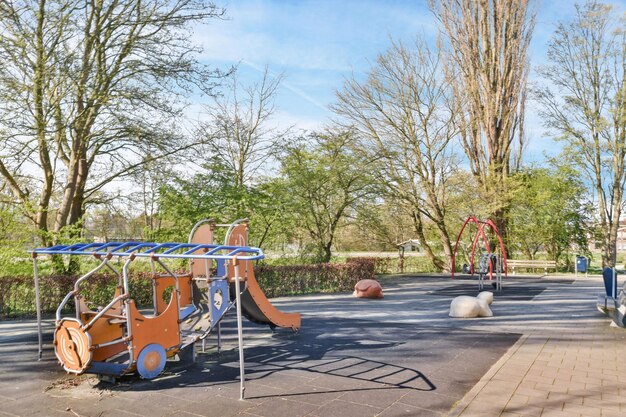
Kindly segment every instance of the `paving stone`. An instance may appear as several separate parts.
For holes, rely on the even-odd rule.
[[[5,374],[1,377],[6,381],[0,389],[0,395],[11,400],[23,400],[30,396],[39,394],[43,392],[45,388],[49,385],[49,381],[36,378],[36,379],[19,380],[19,384],[15,379],[12,384],[7,382],[11,380]]]
[[[379,408],[386,408],[397,401],[409,392],[409,389],[386,388],[382,387],[379,389],[373,389],[353,390],[345,393],[339,398],[342,400],[360,404],[368,405]]]
[[[563,412],[569,412],[575,414],[579,414],[583,415],[587,417],[600,417],[602,414],[602,408],[590,407],[582,405],[565,403],[563,407]]]
[[[305,416],[319,409],[319,407],[308,403],[282,398],[278,398],[278,399],[255,406],[248,409],[246,411],[255,415],[266,417],[296,417]]]
[[[406,404],[436,412],[443,413],[447,412],[455,402],[455,397],[451,397],[433,392],[428,392],[410,391],[398,400],[399,403]]]
[[[218,396],[214,396],[205,399],[199,398],[197,402],[186,401],[184,404],[180,404],[176,409],[197,415],[211,417],[215,416],[226,417],[234,416],[244,411],[250,410],[254,408],[256,404],[249,401],[226,398]]]
[[[51,398],[45,395],[45,393],[39,393],[41,394],[32,395],[28,397],[3,403],[0,409],[6,412],[22,416],[22,415],[45,416],[49,414],[54,416],[67,414],[66,409],[74,407],[72,403],[66,399],[58,398]]]
[[[320,407],[313,414],[319,417],[334,417],[338,416],[347,417],[373,417],[379,414],[383,411],[383,408],[349,402],[338,399],[330,402]]]
[[[433,411],[411,406],[406,404],[398,403],[390,406],[377,415],[379,417],[439,417],[443,416],[443,414]]]
[[[343,390],[331,390],[311,385],[298,386],[287,394],[280,395],[274,398],[278,398],[278,397],[319,406],[323,405],[342,396],[347,391]],[[269,401],[274,399],[269,397]]]
[[[512,407],[508,404],[503,411],[517,413],[525,417],[540,417],[543,413],[543,409],[542,407],[525,404],[526,405]]]

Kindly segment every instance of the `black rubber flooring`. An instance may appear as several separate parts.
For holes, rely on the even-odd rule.
[[[236,328],[232,314],[222,326],[226,349],[218,355],[212,345],[216,339],[209,340],[207,353],[199,353],[195,364],[184,366],[168,365],[164,374],[155,380],[146,381],[134,376],[124,377],[114,384],[101,383],[89,391],[92,396],[82,397],[84,385],[75,386],[55,362],[50,346],[50,333],[46,334],[46,348],[43,362],[36,362],[36,339],[31,335],[0,343],[0,389],[0,398],[10,398],[14,407],[5,410],[17,414],[49,416],[64,415],[70,410],[79,415],[122,416],[122,411],[148,417],[181,415],[185,412],[205,416],[242,416],[287,417],[309,415],[322,416],[357,416],[362,417],[384,415],[443,416],[519,338],[518,334],[490,332],[458,328],[453,330],[439,328],[426,321],[414,324],[375,321],[365,310],[351,318],[337,318],[310,314],[303,316],[302,329],[298,334],[282,330],[273,333],[265,326],[245,325],[246,401],[239,401],[239,377],[238,355],[234,347]],[[55,380],[68,388],[47,390]],[[390,311],[407,307],[390,303]],[[332,308],[342,309],[341,303],[330,301]]]
[[[529,301],[548,288],[544,285],[526,284],[522,285],[510,283],[503,283],[503,287],[500,291],[496,291],[489,281],[485,281],[485,283],[483,291],[492,291],[500,299],[507,299],[523,301]],[[449,286],[432,291],[427,294],[446,297],[469,296],[476,296],[480,292],[477,281]]]

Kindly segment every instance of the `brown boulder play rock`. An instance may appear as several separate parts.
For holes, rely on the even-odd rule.
[[[358,298],[384,298],[383,293],[381,285],[375,280],[368,279],[364,279],[357,282],[355,286],[355,290],[353,295]]]

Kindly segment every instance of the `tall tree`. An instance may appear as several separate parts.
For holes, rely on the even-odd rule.
[[[523,126],[529,64],[527,51],[534,25],[534,15],[529,6],[529,0],[430,0],[431,7],[439,20],[448,45],[451,69],[450,73],[456,80],[457,111],[458,121],[461,128],[461,139],[472,173],[478,181],[485,199],[497,200],[506,195],[506,178],[522,157],[514,152],[515,146],[521,154],[524,139]],[[507,201],[497,201],[491,215],[501,231],[505,232]]]
[[[274,99],[283,76],[271,77],[268,68],[265,68],[261,80],[251,85],[241,86],[236,72],[231,79],[226,94],[215,97],[214,104],[207,106],[208,120],[201,123],[199,133],[206,145],[205,153],[209,159],[216,158],[233,176],[236,187],[241,187],[252,182],[268,160],[275,154],[279,142],[285,138],[287,131],[280,130],[271,124],[275,112]]]
[[[284,180],[278,177],[262,178],[262,182],[242,187],[236,185],[235,178],[228,167],[222,165],[218,159],[209,164],[201,167],[189,178],[177,178],[173,174],[167,183],[162,184],[157,195],[159,212],[155,214],[154,221],[158,228],[153,229],[158,239],[187,239],[181,232],[189,229],[201,218],[212,218],[220,222],[228,222],[245,217],[251,221],[250,237],[249,241],[256,246],[274,249],[288,241],[293,230],[294,217],[290,215],[290,193],[284,185]],[[242,201],[245,205],[245,211],[241,211],[238,206]]]
[[[576,6],[576,14],[570,22],[559,24],[548,46],[549,65],[541,69],[541,74],[552,85],[539,90],[538,95],[543,107],[542,114],[546,127],[552,130],[557,138],[565,143],[567,156],[577,163],[591,185],[598,203],[598,217],[603,266],[616,266],[616,238],[624,202],[624,189],[626,178],[626,40],[625,19],[618,20],[612,6],[589,0],[584,6]]]
[[[377,159],[382,183],[390,199],[403,205],[412,218],[415,231],[422,247],[436,268],[450,271],[452,250],[446,222],[446,183],[451,173],[456,169],[455,158],[449,145],[458,132],[454,122],[454,110],[452,105],[450,81],[443,74],[441,52],[433,52],[419,39],[411,49],[397,42],[384,54],[380,55],[363,83],[353,78],[347,81],[342,91],[338,93],[339,102],[335,107],[336,112],[347,119],[358,131],[361,138],[361,149],[372,159]],[[435,226],[444,255],[444,260],[437,255],[426,237],[425,229],[429,223]]]
[[[324,133],[313,133],[306,138],[306,142],[293,145],[288,148],[282,162],[281,170],[285,180],[285,186],[290,194],[290,211],[296,215],[300,226],[310,236],[318,261],[329,262],[337,231],[357,202],[370,193],[371,179],[367,162],[354,152],[356,143],[354,133],[347,131],[337,132],[329,131]]]
[[[589,208],[586,203],[585,188],[579,173],[570,166],[559,166],[553,163],[549,168],[530,168],[518,173],[511,178],[514,183],[512,194],[512,207],[510,211],[509,224],[512,249],[522,252],[527,259],[534,259],[538,251],[545,250],[550,258],[564,265],[564,255],[568,254],[570,248],[577,247],[579,251],[587,252],[587,225],[589,218]]]
[[[240,190],[235,183],[235,178],[230,174],[230,170],[219,161],[214,159],[196,171],[192,177],[172,177],[168,183],[162,185],[158,195],[159,200],[161,228],[155,233],[157,240],[166,240],[187,239],[186,231],[190,230],[197,221],[204,218],[219,219],[223,221],[232,220],[241,216],[236,207],[236,203],[241,201]]]
[[[18,0],[0,2],[0,102],[0,173],[24,211],[40,231],[45,244],[49,239],[47,231],[59,232],[63,227],[78,223],[84,215],[86,205],[92,196],[113,180],[129,175],[145,163],[187,147],[174,127],[182,109],[182,99],[193,85],[209,91],[218,73],[199,64],[195,57],[197,50],[188,40],[192,24],[223,15],[223,11],[212,3],[199,0],[93,0]]]

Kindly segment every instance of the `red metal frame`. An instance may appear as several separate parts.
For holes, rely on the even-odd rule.
[[[484,226],[489,226],[497,236],[502,254],[503,263],[505,276],[507,276],[507,269],[508,271],[506,252],[503,240],[497,227],[493,221],[489,219],[485,221],[481,221],[472,215],[465,220],[457,237],[452,257],[452,279],[454,279],[455,267],[455,261],[460,239],[466,227],[469,223],[473,223],[477,225],[478,230],[473,240],[472,249],[470,260],[470,273],[474,274],[474,259],[475,251],[478,241],[479,236],[482,237],[485,247],[488,253],[491,253],[490,246],[484,230]],[[492,278],[492,266],[490,262],[490,281]]]

